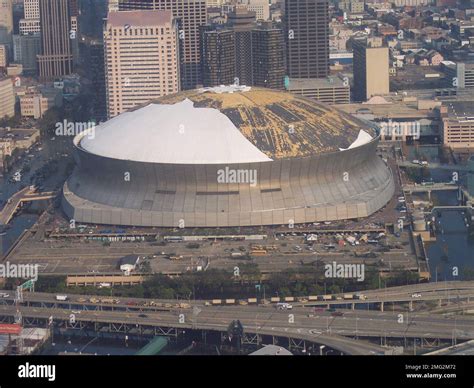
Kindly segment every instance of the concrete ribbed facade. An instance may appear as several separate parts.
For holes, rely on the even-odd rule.
[[[359,147],[342,151],[308,157],[238,165],[187,165],[140,163],[106,158],[88,153],[79,146],[76,138],[76,159],[79,167],[64,186],[63,208],[67,215],[78,222],[119,225],[179,227],[215,227],[273,225],[322,221],[330,221],[366,217],[383,207],[394,194],[394,185],[391,172],[375,152],[378,139]],[[256,169],[258,178],[257,184],[253,187],[248,184],[217,184],[217,171],[226,167],[237,169]],[[123,179],[126,172],[130,173],[130,182]]]

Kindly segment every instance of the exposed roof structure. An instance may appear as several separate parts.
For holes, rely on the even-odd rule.
[[[246,163],[315,155],[319,153],[334,152],[348,148],[357,140],[361,129],[373,138],[376,132],[364,122],[333,108],[303,97],[280,91],[257,88],[224,86],[183,92],[164,97],[120,115],[97,127],[94,139],[83,137],[80,146],[88,152],[116,159],[158,163],[195,164]]]
[[[81,146],[88,152],[116,159],[155,163],[196,164],[240,163],[253,162],[262,162],[271,160],[242,135],[229,118],[217,109],[209,108],[196,108],[188,98],[178,103],[172,105],[158,104],[151,104],[138,110],[124,113],[97,127],[94,138],[87,136],[82,139]]]

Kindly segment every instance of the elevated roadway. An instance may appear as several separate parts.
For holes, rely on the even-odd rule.
[[[357,310],[334,314],[323,309],[314,309],[306,307],[299,307],[286,311],[277,310],[274,305],[246,306],[205,306],[203,301],[187,302],[189,308],[184,308],[175,301],[154,301],[161,306],[137,306],[141,299],[121,299],[117,304],[92,303],[83,300],[81,296],[71,296],[71,300],[64,302],[55,301],[55,296],[51,294],[24,293],[25,302],[19,308],[25,321],[32,320],[45,320],[52,316],[54,322],[68,326],[72,314],[81,328],[100,325],[111,325],[122,328],[126,333],[138,327],[211,330],[225,332],[230,322],[237,319],[241,321],[247,333],[261,336],[284,337],[326,345],[346,354],[383,354],[388,349],[369,343],[357,341],[353,338],[377,339],[382,338],[396,338],[400,339],[415,338],[451,340],[453,338],[460,340],[470,340],[474,338],[474,317],[464,316],[446,316],[423,313],[392,313],[373,311]],[[11,297],[1,299],[0,312],[0,320],[11,321],[17,310]],[[387,292],[396,294],[410,292],[415,289],[430,292],[439,284],[432,284],[401,287]],[[456,286],[447,283],[442,286],[444,290],[452,290],[456,287],[471,289],[474,282],[449,282],[458,284]]]

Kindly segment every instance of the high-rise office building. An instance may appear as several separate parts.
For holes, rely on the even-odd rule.
[[[0,44],[7,45],[8,51],[12,51],[13,27],[13,9],[12,0],[0,0]]]
[[[134,11],[110,12],[104,27],[105,70],[108,116],[113,117],[136,106],[165,95],[179,92],[179,68],[178,35],[177,25],[171,11],[156,10],[154,11]]]
[[[326,77],[329,73],[329,19],[328,0],[285,0],[285,18],[287,49],[287,66],[289,78],[319,78]]]
[[[236,7],[233,11],[228,14],[228,23],[235,33],[236,68],[236,77],[241,85],[252,85],[252,31],[256,26],[256,15],[254,11],[249,11],[244,7]]]
[[[389,93],[389,53],[387,47],[383,47],[381,38],[362,38],[364,39],[353,39],[353,51],[354,55],[353,60],[354,86],[354,99],[357,101],[365,101],[375,95],[380,95]]]
[[[264,23],[252,31],[252,58],[253,80],[252,85],[276,89],[284,89],[285,68],[284,51],[284,41],[283,32],[281,29],[273,27],[271,23]]]
[[[92,41],[89,47],[90,53],[90,73],[94,98],[94,102],[93,106],[94,112],[94,116],[97,122],[106,120],[107,116],[106,93],[105,77],[104,54],[104,46],[102,42],[96,41]]]
[[[71,74],[73,70],[73,59],[70,39],[71,23],[68,0],[40,0],[40,14],[41,34],[42,48],[41,55],[38,56],[39,74],[41,80],[46,81],[50,81],[65,75]]]
[[[171,10],[178,22],[179,30],[180,54],[181,65],[180,63],[181,85],[182,89],[192,89],[202,84],[201,77],[200,42],[200,26],[206,25],[207,19],[207,15],[206,0],[119,0],[118,7],[120,11],[127,10]]]
[[[233,30],[229,29],[221,29],[217,30],[212,30],[204,31],[201,38],[202,50],[201,54],[203,86],[214,86],[224,84],[226,85],[234,83],[234,79],[236,75],[235,68],[236,63],[235,48],[235,34]]]
[[[22,35],[14,35],[13,39],[14,51],[14,61],[17,63],[21,63],[23,68],[23,73],[27,74],[36,75],[37,73],[37,57],[41,52],[41,37],[39,33],[32,33],[34,34]]]
[[[276,89],[283,89],[285,73],[284,58],[284,44],[283,31],[273,26],[271,21],[258,26],[254,25],[243,31],[235,30],[234,26],[218,27],[207,26],[203,28],[202,45],[203,80],[205,86],[214,86],[233,83],[237,81],[240,85],[258,86]],[[236,44],[237,37],[241,38],[240,45]],[[241,70],[245,68],[245,73]]]

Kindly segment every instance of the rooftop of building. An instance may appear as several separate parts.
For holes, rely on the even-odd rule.
[[[172,22],[173,17],[172,10],[140,10],[138,11],[115,11],[109,12],[107,20],[108,24],[117,27],[124,27],[128,25],[132,27],[143,27],[159,25]]]
[[[289,88],[290,90],[299,89],[313,89],[320,88],[343,87],[348,87],[348,85],[344,85],[344,81],[336,76],[329,76],[325,78],[302,79],[294,78],[290,78],[290,83]]]
[[[362,129],[373,138],[377,132],[366,123],[334,108],[291,93],[261,88],[248,88],[231,86],[187,91],[163,97],[114,118],[96,128],[94,140],[84,137],[81,141],[81,147],[92,153],[120,159],[159,163],[201,164],[262,162],[277,159],[308,156],[320,153],[335,152],[349,147],[358,139]]]
[[[20,140],[24,140],[29,138],[37,132],[38,132],[38,129],[34,128],[16,128],[12,129],[0,127],[0,139],[4,140],[9,139],[16,141]]]
[[[418,109],[418,100],[408,101],[398,101],[387,98],[388,103],[384,104],[355,103],[345,104],[338,104],[339,109],[349,114],[358,116],[359,115],[364,115],[362,116],[370,115],[377,119],[414,119],[433,118],[437,117],[438,113],[431,109]]]
[[[448,107],[448,112],[449,116],[460,118],[464,118],[469,117],[474,118],[474,105],[473,101],[456,101],[452,102],[446,103],[447,109]]]

